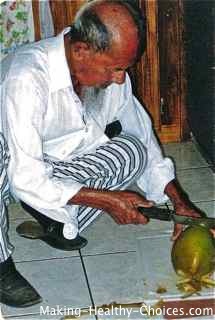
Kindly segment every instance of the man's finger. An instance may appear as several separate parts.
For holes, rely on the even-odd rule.
[[[144,208],[145,207],[146,208],[154,206],[156,204],[152,201],[142,201],[136,205],[138,206],[136,207],[140,207]]]
[[[146,224],[150,221],[149,220],[148,218],[143,215],[145,214],[141,214],[138,210],[137,212],[136,219],[135,218],[136,222],[134,223],[139,224]]]
[[[125,224],[121,221],[123,220],[118,217],[112,214],[113,215],[110,215],[113,219],[118,225]]]
[[[179,236],[183,230],[183,225],[179,224],[175,224],[174,226],[174,230],[171,238],[172,241],[175,241]]]
[[[215,229],[210,229],[211,232],[214,238],[215,238]]]

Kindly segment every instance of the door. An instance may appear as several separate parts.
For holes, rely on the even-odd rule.
[[[184,62],[185,62],[183,38],[183,30],[184,26],[183,17],[183,2],[179,0],[174,1],[170,0],[152,0],[148,1],[140,0],[140,5],[143,13],[146,17],[147,33],[147,49],[141,60],[137,65],[134,72],[136,77],[135,87],[138,98],[145,103],[147,109],[152,116],[156,131],[162,142],[171,142],[180,141],[186,138],[189,134],[186,118],[186,78]]]

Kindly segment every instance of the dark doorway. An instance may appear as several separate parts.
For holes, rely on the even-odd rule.
[[[215,63],[214,59],[215,39],[214,27],[215,17],[215,1],[198,0],[188,1],[184,0],[185,10],[185,35],[184,33],[186,52],[186,64],[188,84],[188,119],[191,130],[200,147],[200,151],[209,163],[215,165],[215,109],[214,105],[215,99]]]

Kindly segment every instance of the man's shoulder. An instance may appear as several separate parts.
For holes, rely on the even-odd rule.
[[[36,75],[41,76],[47,77],[48,73],[48,53],[47,46],[45,41],[38,42],[25,45],[19,48],[13,53],[4,59],[2,63],[3,69],[5,69],[7,74],[6,75],[8,79],[14,78],[18,79],[19,78],[27,77],[31,78],[31,76],[35,78]]]
[[[48,46],[47,46],[45,41],[41,41],[39,42],[38,42],[26,45],[18,49],[15,55],[14,62],[15,63],[17,67],[21,67],[23,70],[22,65],[29,68],[31,67],[33,68],[40,66],[46,67],[47,66],[48,58],[48,49],[47,51]]]

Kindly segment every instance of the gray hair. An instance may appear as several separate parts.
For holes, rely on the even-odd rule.
[[[71,25],[71,29],[69,33],[70,37],[72,43],[79,41],[85,42],[92,47],[95,51],[100,52],[110,49],[112,36],[95,11],[93,5],[90,5],[90,1],[88,4],[84,6],[78,13],[75,18],[75,22]],[[136,3],[131,0],[109,0],[109,2],[115,3],[124,6],[128,11],[133,19],[138,30],[139,43],[137,55],[137,58],[141,56],[145,49],[146,45],[146,26],[144,17],[142,15],[141,11],[136,4]]]

